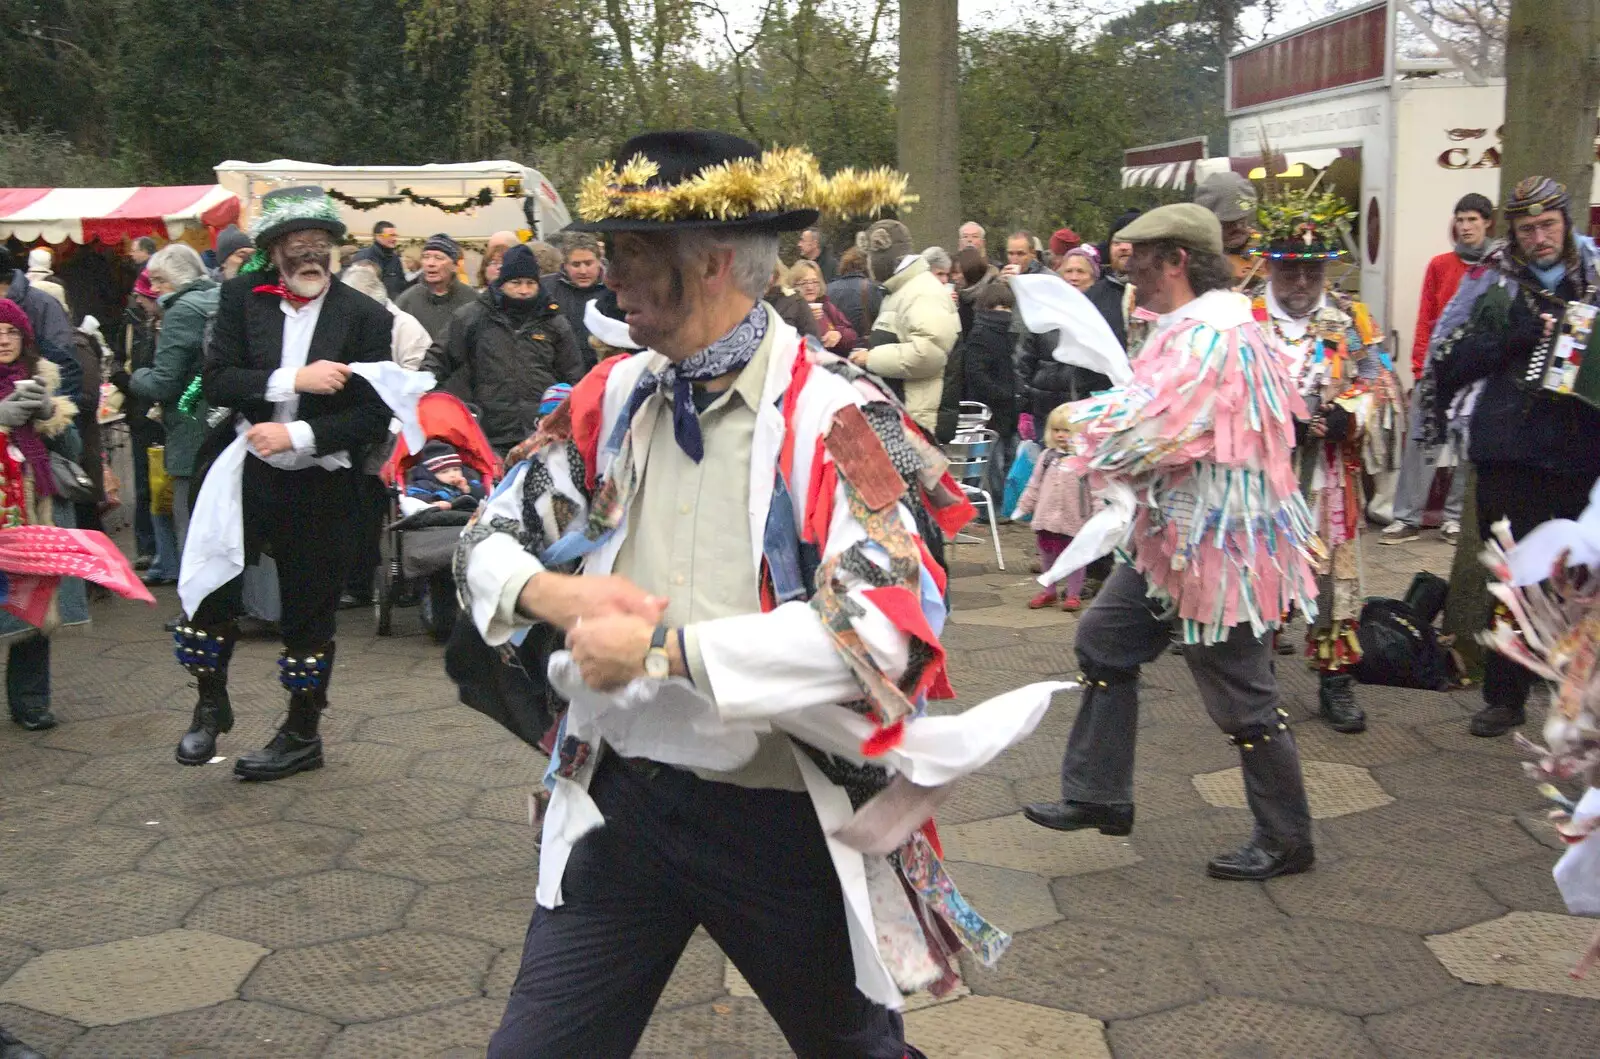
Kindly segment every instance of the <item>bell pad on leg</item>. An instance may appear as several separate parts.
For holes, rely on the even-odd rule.
[[[291,694],[320,692],[327,687],[332,667],[332,650],[323,650],[293,657],[286,649],[280,658],[280,682]]]
[[[1275,724],[1253,724],[1246,726],[1229,736],[1229,743],[1246,751],[1255,749],[1258,744],[1270,743],[1276,734],[1289,730],[1286,721],[1281,719]],[[1284,711],[1278,710],[1280,717],[1288,717]]]
[[[233,640],[226,633],[206,630],[188,623],[180,623],[174,630],[175,658],[195,677],[213,675],[225,670],[232,652]]]

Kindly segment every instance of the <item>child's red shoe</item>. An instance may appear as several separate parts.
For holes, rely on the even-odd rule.
[[[1062,610],[1069,612],[1076,612],[1082,608],[1082,602],[1080,598],[1076,596],[1068,596],[1061,604]]]
[[[1051,589],[1045,589],[1039,593],[1028,602],[1029,609],[1040,609],[1053,606],[1057,603],[1056,593]]]

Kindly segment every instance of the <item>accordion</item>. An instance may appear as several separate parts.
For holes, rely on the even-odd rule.
[[[1596,322],[1600,309],[1596,304],[1596,290],[1591,285],[1581,299],[1567,303],[1560,322],[1534,351],[1523,384],[1530,389],[1577,398],[1594,407],[1600,408],[1600,349],[1591,357],[1588,350],[1593,341]]]

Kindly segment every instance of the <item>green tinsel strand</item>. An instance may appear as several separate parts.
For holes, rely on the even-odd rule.
[[[254,253],[240,269],[240,273],[252,273],[266,271],[271,267],[269,259],[265,251],[258,248]]]
[[[181,414],[192,416],[195,405],[199,403],[202,397],[202,385],[201,378],[198,374],[188,385],[178,401],[178,409]]]

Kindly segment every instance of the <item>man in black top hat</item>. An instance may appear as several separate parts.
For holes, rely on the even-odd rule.
[[[386,439],[390,410],[369,383],[349,368],[356,362],[389,360],[391,319],[385,307],[346,285],[332,282],[331,265],[335,243],[345,232],[333,202],[320,188],[304,187],[269,192],[251,234],[260,249],[237,277],[224,284],[202,378],[205,402],[234,412],[206,444],[213,454],[239,432],[247,441],[240,488],[245,556],[271,550],[279,571],[284,646],[279,679],[290,695],[287,720],[265,749],[240,756],[233,771],[243,779],[274,780],[323,765],[318,725],[333,668],[335,617],[354,538],[348,528],[359,521],[358,478],[366,452]],[[201,599],[174,633],[179,661],[196,677],[199,690],[192,723],[175,752],[181,765],[204,765],[215,754],[217,734],[231,729],[232,713],[226,685],[241,604],[242,577],[236,577]]]

